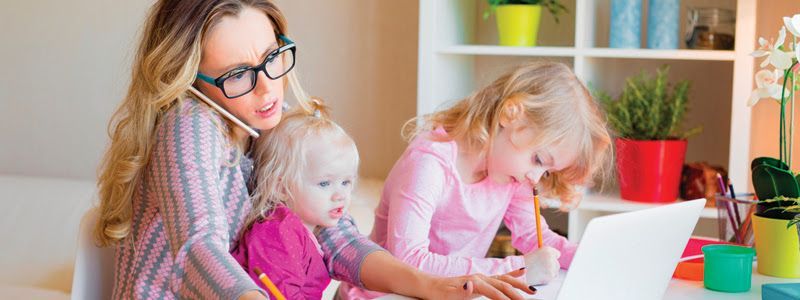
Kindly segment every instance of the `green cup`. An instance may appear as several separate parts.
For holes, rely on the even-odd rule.
[[[724,292],[745,292],[750,290],[751,286],[753,257],[755,253],[754,249],[746,247],[731,245],[706,245],[701,248],[704,255],[704,284],[707,289]]]

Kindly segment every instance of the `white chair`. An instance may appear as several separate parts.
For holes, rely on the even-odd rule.
[[[98,217],[98,208],[92,207],[83,215],[80,225],[76,255],[74,266],[71,299],[89,300],[98,299],[110,299],[112,295],[112,291],[114,283],[114,257],[115,251],[114,247],[100,248],[96,246],[93,235],[93,230]]]

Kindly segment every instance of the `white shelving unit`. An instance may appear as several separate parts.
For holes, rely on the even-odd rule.
[[[685,16],[687,7],[721,7],[736,10],[735,50],[728,51],[683,49],[669,50],[608,48],[608,32],[610,0],[564,0],[571,13],[561,17],[561,23],[556,25],[545,11],[540,31],[538,47],[511,47],[497,46],[495,18],[483,21],[481,17],[486,6],[486,0],[420,0],[419,48],[417,115],[423,115],[442,108],[488,83],[510,67],[524,61],[540,59],[562,62],[571,66],[579,78],[593,89],[601,89],[615,96],[619,93],[626,77],[638,74],[643,70],[653,73],[655,69],[664,64],[670,64],[670,80],[689,79],[692,83],[690,98],[690,111],[687,117],[688,126],[703,125],[704,133],[690,139],[686,161],[705,161],[725,166],[728,170],[732,181],[743,188],[749,181],[750,112],[746,104],[752,89],[754,61],[749,55],[755,47],[755,0],[682,0],[681,16]],[[589,194],[576,211],[569,213],[569,238],[577,240],[590,219],[598,215],[637,210],[653,206],[620,200],[617,196]],[[706,219],[716,219],[716,212],[709,208],[704,211],[702,217]],[[648,23],[643,19],[642,27]],[[646,6],[642,14],[646,16]]]

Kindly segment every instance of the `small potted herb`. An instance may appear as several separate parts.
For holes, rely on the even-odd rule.
[[[616,100],[603,92],[595,93],[606,110],[609,123],[616,133],[615,143],[618,180],[620,188],[620,195],[623,199],[642,202],[671,202],[677,200],[681,174],[687,146],[687,137],[700,131],[699,127],[685,131],[681,130],[681,125],[688,108],[689,81],[683,80],[672,87],[667,79],[668,65],[657,70],[657,75],[653,78],[644,73],[627,79],[622,93]]]

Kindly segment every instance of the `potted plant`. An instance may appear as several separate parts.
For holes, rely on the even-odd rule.
[[[610,126],[616,131],[617,138],[615,139],[617,170],[621,198],[628,200],[643,202],[671,202],[676,200],[678,196],[680,178],[687,145],[687,137],[698,132],[699,127],[683,132],[680,125],[687,110],[689,82],[685,80],[677,83],[671,90],[667,79],[668,65],[657,70],[657,74],[654,79],[644,73],[627,79],[622,93],[618,99],[613,99],[603,91],[596,94],[606,110]]]
[[[758,204],[773,204],[780,203],[788,206],[781,206],[768,209],[768,211],[774,210],[793,215],[792,219],[788,221],[782,219],[761,217],[757,215],[753,215],[753,227],[758,258],[758,264],[757,268],[760,273],[771,276],[787,278],[800,278],[800,198],[794,198],[779,196],[774,198],[761,201]],[[797,227],[795,232],[793,226]]]
[[[797,250],[798,244],[792,231],[787,230],[786,224],[796,224],[798,220],[797,211],[797,199],[800,195],[800,185],[797,180],[798,175],[792,171],[791,158],[793,151],[794,95],[797,88],[795,80],[798,70],[797,66],[800,59],[800,46],[795,44],[800,34],[800,14],[784,18],[784,26],[780,29],[776,40],[759,39],[759,49],[750,55],[767,58],[760,64],[761,69],[755,74],[756,86],[748,105],[753,106],[762,99],[774,99],[780,104],[779,129],[779,157],[757,157],[751,163],[751,176],[756,195],[761,200],[757,205],[756,211],[752,218],[757,254],[759,259],[758,266],[759,273],[777,277],[800,278],[800,254]],[[786,43],[787,29],[795,37]],[[787,104],[791,104],[791,113],[787,120]]]
[[[542,8],[547,9],[554,17],[557,23],[559,21],[558,16],[567,11],[566,7],[557,0],[488,0],[489,4],[489,10],[484,13],[484,19],[488,19],[491,12],[496,12],[497,23],[499,39],[499,44],[505,46],[535,46],[537,38]]]
[[[760,49],[750,54],[755,57],[766,57],[755,76],[757,88],[754,90],[748,105],[752,106],[762,99],[774,99],[780,104],[779,131],[779,158],[767,157],[759,157],[754,159],[751,164],[752,179],[756,194],[759,199],[781,199],[776,196],[793,197],[800,197],[800,185],[795,174],[791,170],[791,157],[793,150],[793,124],[794,114],[792,113],[788,123],[786,119],[786,105],[791,103],[793,109],[794,87],[795,67],[800,56],[800,48],[793,47],[791,42],[786,45],[789,49],[796,48],[796,53],[785,51],[786,31],[787,27],[793,35],[800,36],[800,15],[796,15],[792,18],[785,18],[785,25],[779,30],[778,39],[769,41],[763,38],[759,38]],[[771,202],[763,202],[758,204],[756,214],[763,217],[783,219],[792,219],[794,215],[777,210],[771,210],[772,207],[786,206],[778,200]],[[796,20],[796,26],[792,20]]]

